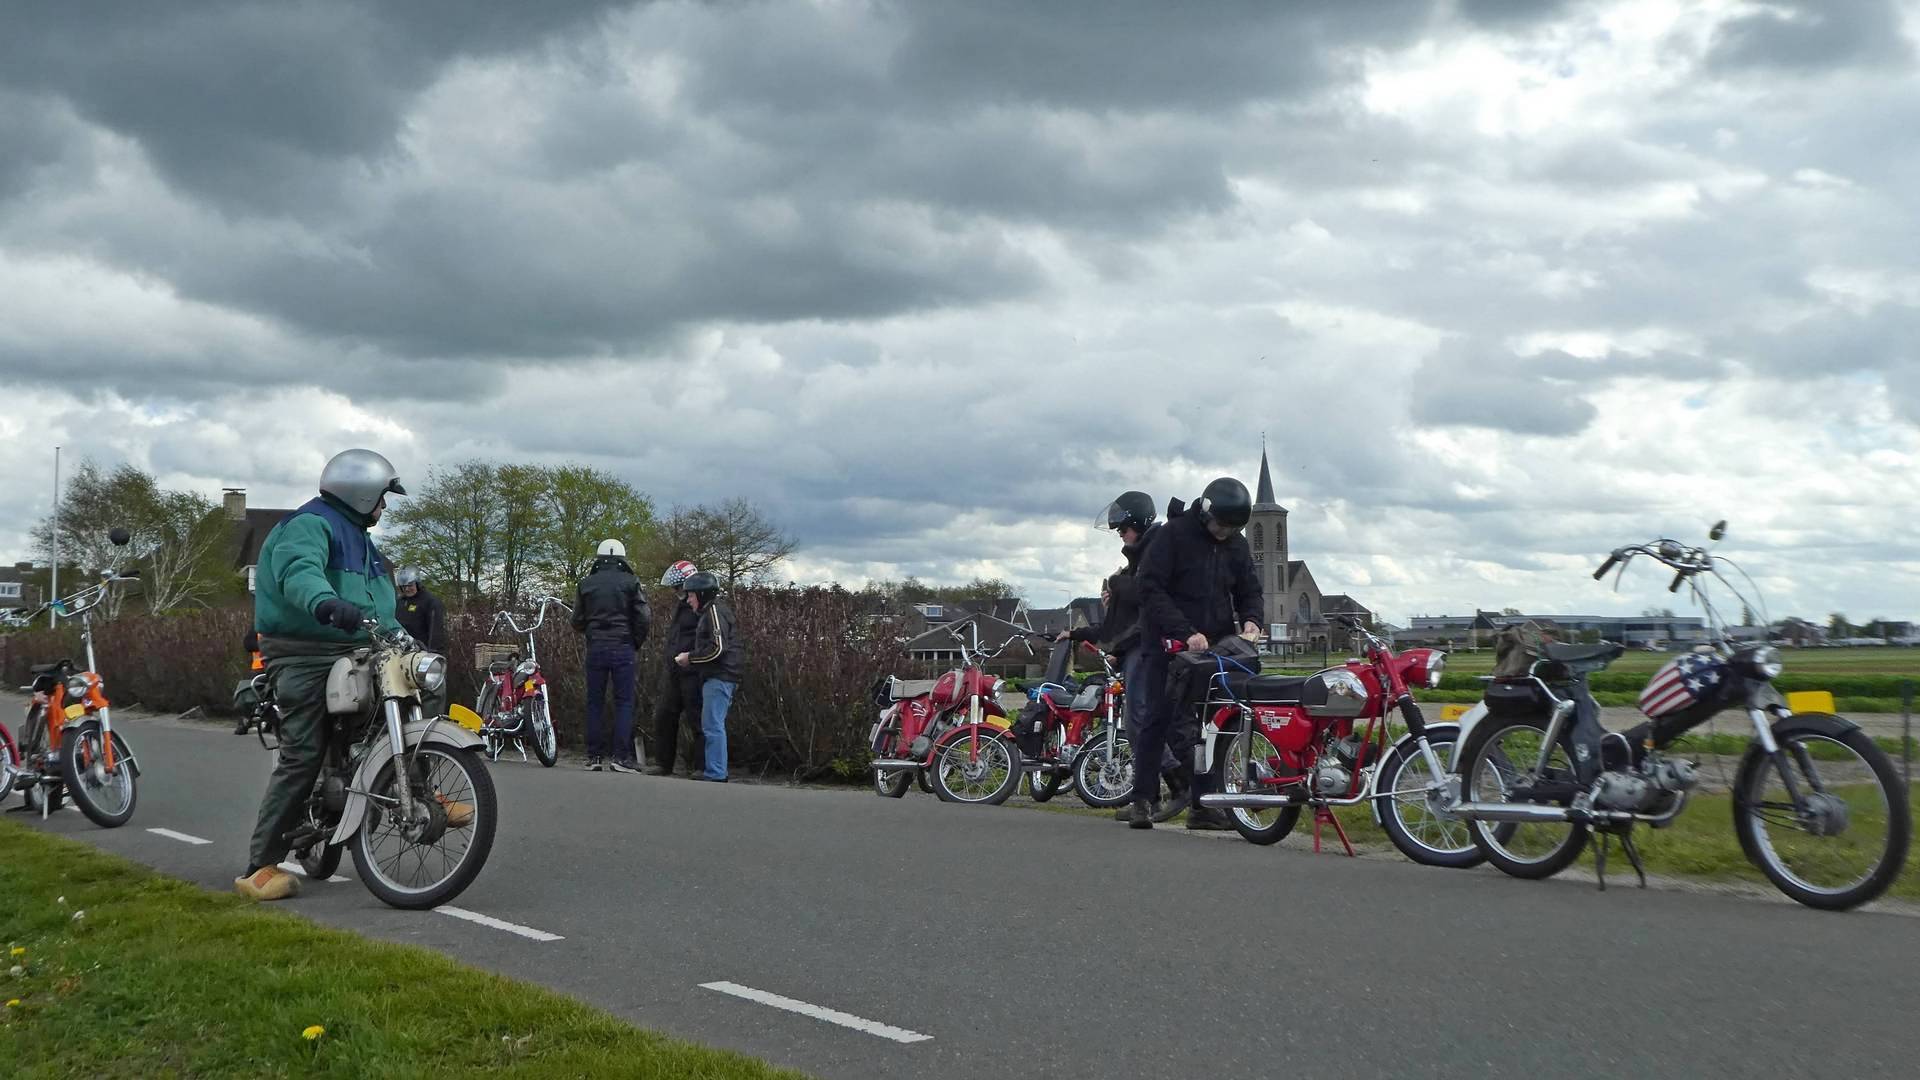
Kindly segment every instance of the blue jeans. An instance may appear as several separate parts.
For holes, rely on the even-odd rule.
[[[1159,801],[1160,773],[1167,767],[1166,760],[1170,751],[1176,758],[1184,748],[1170,746],[1168,738],[1171,716],[1165,700],[1168,669],[1168,654],[1144,641],[1127,660],[1125,704],[1133,755],[1134,777],[1133,801]]]
[[[720,679],[705,679],[702,684],[702,730],[705,757],[704,774],[709,779],[726,779],[728,760],[725,720],[737,688],[737,682]]]
[[[586,660],[587,702],[586,733],[588,757],[598,759],[612,758],[623,761],[633,756],[633,737],[635,682],[635,653],[629,646],[596,647],[589,649]],[[603,718],[603,702],[609,682],[614,716],[610,747],[606,723]]]

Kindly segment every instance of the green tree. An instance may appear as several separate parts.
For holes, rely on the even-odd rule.
[[[510,607],[519,605],[531,586],[532,564],[544,541],[544,515],[542,496],[548,481],[546,469],[529,465],[503,465],[497,469],[496,486],[499,509],[498,541],[496,551],[499,565],[497,591],[502,602]]]
[[[495,581],[502,529],[503,508],[496,491],[499,471],[492,463],[470,459],[450,468],[430,470],[425,484],[414,495],[390,501],[386,521],[395,529],[383,545],[397,564],[418,567],[428,579],[463,596],[488,587]]]
[[[544,521],[529,560],[534,585],[561,595],[588,572],[600,541],[610,538],[619,540],[632,552],[650,550],[654,545],[655,520],[651,503],[629,484],[610,473],[584,465],[566,465],[545,470],[545,484],[538,501]]]
[[[1851,627],[1844,613],[1835,612],[1830,614],[1828,624],[1828,634],[1831,639],[1840,639],[1853,636]]]

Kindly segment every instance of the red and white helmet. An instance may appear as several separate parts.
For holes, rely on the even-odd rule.
[[[681,560],[669,565],[660,582],[661,586],[678,587],[689,577],[697,572],[697,567],[691,561]]]

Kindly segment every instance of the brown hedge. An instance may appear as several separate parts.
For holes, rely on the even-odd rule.
[[[740,589],[729,598],[748,652],[746,672],[729,719],[729,748],[736,770],[799,779],[864,776],[866,734],[874,713],[867,695],[874,681],[887,673],[910,674],[899,643],[867,633],[854,596],[834,588]],[[197,706],[211,715],[230,714],[232,689],[246,671],[241,642],[251,618],[246,609],[217,609],[165,616],[132,615],[96,626],[96,652],[112,701],[179,713]],[[538,648],[550,685],[560,745],[577,748],[584,742],[584,648],[560,611],[539,634]],[[0,670],[13,686],[25,684],[31,665],[82,655],[76,629],[41,629],[0,636]],[[451,700],[472,704],[478,680],[471,664],[475,642],[512,639],[487,636],[490,611],[453,612],[449,651]],[[665,621],[670,617],[672,594],[663,590],[652,597],[657,632],[641,650],[636,706],[638,730],[650,734],[652,710],[666,676]]]

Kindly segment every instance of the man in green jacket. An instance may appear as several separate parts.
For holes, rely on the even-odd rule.
[[[252,838],[247,870],[234,884],[241,895],[257,900],[279,900],[298,893],[297,879],[277,865],[288,856],[287,833],[298,824],[323,764],[327,723],[325,692],[327,676],[335,660],[370,641],[364,620],[375,619],[384,629],[396,626],[396,593],[387,564],[368,534],[385,509],[387,494],[406,495],[392,464],[373,450],[353,449],[336,454],[323,469],[317,496],[282,520],[266,537],[256,570],[255,626],[269,677],[282,714],[278,762],[269,781]]]

